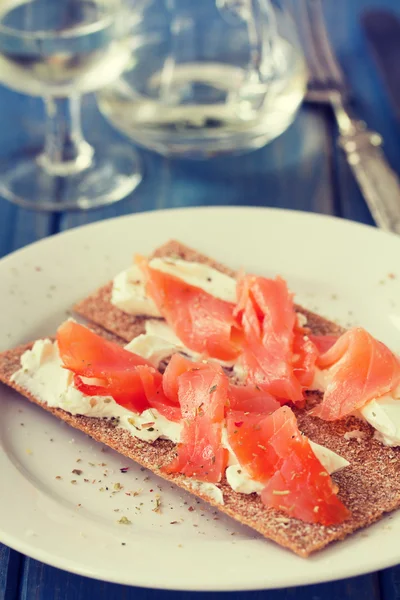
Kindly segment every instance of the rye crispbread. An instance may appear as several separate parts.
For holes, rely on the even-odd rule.
[[[190,487],[190,481],[181,475],[167,476],[160,472],[159,466],[167,463],[174,451],[174,444],[165,440],[157,440],[153,445],[136,439],[124,430],[118,428],[103,420],[79,416],[73,416],[60,409],[51,408],[39,402],[26,391],[10,382],[10,377],[19,367],[20,356],[30,345],[26,345],[0,354],[0,380],[12,387],[59,418],[145,467],[205,500],[238,521],[249,526],[264,536],[304,557],[322,548],[333,541],[342,539],[354,531],[370,524],[400,506],[400,450],[385,447],[373,439],[373,429],[352,417],[335,423],[330,423],[308,416],[305,411],[296,411],[300,429],[313,440],[340,454],[350,462],[349,466],[332,476],[340,488],[339,496],[352,512],[352,518],[340,525],[331,527],[305,523],[264,506],[256,494],[247,495],[235,493],[224,480],[220,485],[226,503],[222,506]],[[115,333],[125,333],[122,329],[123,322],[129,329],[129,336],[114,337],[103,330],[104,335],[120,343],[143,332],[143,319],[128,317],[109,303],[110,284],[77,305],[76,309],[79,314]],[[194,252],[183,247],[177,242],[171,242],[155,252],[156,256],[179,255],[186,259],[207,262],[230,274],[233,272]],[[314,333],[336,333],[340,331],[340,327],[299,307],[297,308],[308,317],[308,325]],[[310,393],[308,398],[309,404],[319,399],[317,394]],[[346,432],[361,431],[350,439],[344,437]],[[107,319],[107,311],[112,311],[112,316]]]

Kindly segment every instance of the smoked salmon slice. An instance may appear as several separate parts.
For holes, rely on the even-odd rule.
[[[343,334],[330,349],[319,358],[317,364],[324,372],[326,381],[326,387],[322,402],[310,412],[315,416],[328,421],[340,419],[351,414],[362,407],[371,400],[392,392],[400,384],[400,366],[399,359],[382,343],[377,340],[362,328],[353,328]]]
[[[298,429],[296,417],[289,407],[281,407],[270,415],[248,414],[243,411],[230,411],[227,416],[227,431],[229,444],[240,464],[254,480],[264,483],[280,468],[284,459],[288,454],[292,445],[297,441],[301,441],[301,434]]]
[[[283,462],[280,468],[268,482],[265,488],[261,493],[261,498],[264,504],[282,511],[292,517],[311,523],[318,523],[325,526],[336,525],[348,519],[352,515],[337,496],[337,487],[332,480],[328,472],[324,469],[312,450],[307,438],[303,437],[303,439],[290,446],[290,452]]]
[[[340,336],[331,334],[323,335],[315,335],[309,333],[308,335],[309,339],[313,342],[317,349],[320,354],[323,354],[329,350],[336,342]]]
[[[225,361],[234,360],[240,354],[240,331],[233,316],[234,305],[213,296],[201,289],[186,283],[182,280],[169,274],[150,268],[146,259],[142,257],[136,257],[136,263],[140,266],[146,277],[146,292],[156,305],[159,311],[176,334],[186,347],[200,354]]]
[[[165,370],[163,380],[163,389],[164,393],[170,401],[179,406],[179,398],[178,394],[179,388],[179,376],[193,368],[198,368],[196,363],[176,352],[171,358]]]
[[[187,370],[179,374],[177,378],[178,386],[178,398],[182,414],[183,426],[180,441],[177,450],[177,457],[164,470],[169,473],[180,473],[198,480],[216,483],[220,481],[227,465],[228,453],[222,446],[222,432],[224,421],[225,409],[228,399],[228,379],[219,365],[192,362],[187,365]],[[166,371],[164,377],[172,376],[173,371]],[[167,385],[166,390],[172,389]],[[182,368],[182,362],[178,368]]]
[[[228,393],[229,397],[229,408],[233,411],[240,411],[263,414],[269,414],[277,410],[280,406],[279,402],[270,394],[264,391],[256,385],[236,385],[230,384]]]
[[[119,404],[135,412],[141,412],[150,406],[149,399],[156,395],[158,390],[162,389],[162,376],[149,362],[137,355],[128,351],[116,344],[108,341],[94,333],[85,327],[73,321],[67,321],[57,330],[57,341],[61,360],[64,366],[75,374],[74,384],[82,393],[92,396],[111,396]],[[88,384],[83,381],[81,377],[97,379],[95,384]]]
[[[294,335],[293,348],[293,353],[294,353],[292,361],[293,371],[296,378],[303,387],[308,388],[312,385],[314,379],[316,362],[319,355],[319,350],[311,338],[303,331],[296,331]]]
[[[240,277],[238,284],[238,303],[234,313],[244,330],[243,352],[239,360],[247,373],[248,382],[254,383],[277,398],[299,404],[303,403],[303,386],[312,381],[314,374],[314,366],[316,358],[316,350],[310,340],[305,340],[301,332],[295,332],[297,317],[294,308],[292,296],[289,292],[285,281],[279,277],[274,280],[249,275]]]
[[[178,353],[172,356],[168,365],[164,373],[163,382],[163,394],[159,404],[152,400],[154,409],[155,407],[165,416],[171,420],[177,421],[181,416],[178,394],[179,382],[180,375],[188,371],[199,368],[204,369],[204,363],[197,364]],[[280,407],[279,402],[271,395],[254,385],[241,385],[229,384],[227,399],[226,410],[239,410],[262,414],[269,414]]]
[[[182,417],[178,394],[178,380],[179,376],[195,366],[193,362],[176,352],[170,359],[163,376],[162,389],[158,395],[152,397],[150,401],[152,407],[157,409],[160,413],[168,419],[174,421],[179,421]]]
[[[148,401],[151,408],[155,409],[163,416],[170,421],[179,422],[182,418],[180,406],[173,402],[168,399],[163,392],[162,387],[159,387],[155,393],[148,398]]]
[[[328,473],[321,464],[312,450],[307,437],[303,436],[298,429],[296,417],[289,407],[283,406],[269,416],[251,414],[235,411],[228,414],[227,423],[228,441],[240,465],[255,480],[266,485],[260,496],[265,505],[279,509],[292,516],[307,522],[316,522],[326,525],[337,524],[349,517],[350,513],[336,495],[337,489]]]

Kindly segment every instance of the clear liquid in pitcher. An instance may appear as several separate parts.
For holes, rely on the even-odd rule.
[[[180,12],[166,11],[157,17],[156,13],[136,25],[131,40],[131,64],[121,78],[98,93],[99,105],[104,114],[119,128],[140,144],[167,155],[206,156],[226,152],[241,152],[259,147],[281,134],[291,123],[304,96],[307,78],[304,60],[297,46],[280,28],[277,13],[273,13],[273,22],[262,12],[260,22],[255,22],[254,15],[228,15],[210,0],[205,0],[200,8]]]

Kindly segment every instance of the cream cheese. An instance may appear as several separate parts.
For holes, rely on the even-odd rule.
[[[141,334],[135,338],[125,346],[125,349],[146,359],[150,362],[157,368],[162,361],[168,358],[173,354],[177,352],[181,352],[185,349],[159,337],[151,334]]]
[[[315,366],[313,382],[309,388],[309,389],[317,391],[324,392],[326,388],[326,383],[327,377],[326,372],[322,370]]]
[[[184,354],[195,361],[201,361],[205,358],[204,355],[197,353],[184,345],[165,321],[158,319],[148,319],[145,324],[145,333],[138,336],[126,345],[125,349],[137,354],[151,362],[157,367],[162,360],[170,357],[174,353],[179,352]],[[233,361],[221,361],[216,359],[206,358],[210,362],[216,362],[222,366],[228,368],[234,368],[235,375],[239,378],[243,375],[238,365],[234,365]]]
[[[214,484],[208,482],[204,482],[195,480],[190,480],[188,479],[186,483],[190,486],[190,488],[203,494],[216,502],[220,504],[224,504],[224,500],[222,490]]]
[[[350,464],[347,460],[342,457],[331,450],[310,440],[309,441],[312,449],[315,455],[322,465],[328,472],[330,475],[344,468]]]
[[[111,303],[124,312],[133,315],[144,315],[154,317],[161,317],[160,313],[154,302],[146,295],[144,275],[138,266],[133,265],[126,270],[120,273],[114,278],[113,283],[111,297]]]
[[[376,430],[373,436],[386,446],[400,446],[400,399],[389,395],[384,395],[367,403],[359,412],[364,419]]]
[[[148,409],[139,415],[128,410],[116,403],[112,397],[96,396],[88,396],[83,394],[73,386],[73,374],[62,366],[56,342],[46,339],[35,342],[32,350],[26,351],[21,358],[21,369],[12,375],[12,380],[22,387],[30,391],[37,399],[51,407],[60,408],[73,415],[81,415],[91,417],[113,419],[117,427],[123,428],[136,437],[145,441],[152,442],[161,437],[168,439],[176,443],[179,441],[181,425],[168,420],[154,409]]]
[[[298,326],[301,328],[305,327],[307,324],[307,317],[302,313],[298,312],[296,313]]]
[[[235,492],[247,494],[256,493],[260,493],[264,489],[265,485],[259,482],[252,479],[251,478],[245,469],[244,469],[237,463],[231,465],[227,467],[226,472],[226,477],[229,485]]]
[[[172,329],[164,320],[158,319],[148,319],[145,323],[145,330],[146,334],[159,337],[169,342],[173,345],[183,347],[182,342]]]

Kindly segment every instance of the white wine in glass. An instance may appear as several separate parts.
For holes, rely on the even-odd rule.
[[[119,76],[130,61],[129,17],[121,0],[7,0],[0,3],[0,81],[11,88],[24,93],[43,96],[45,100],[47,121],[44,149],[33,156],[23,152],[4,166],[0,173],[0,193],[9,200],[26,207],[45,210],[83,209],[109,204],[123,198],[137,186],[141,179],[141,171],[138,157],[131,145],[106,141],[94,148],[83,139],[80,123],[80,94],[97,90]]]

